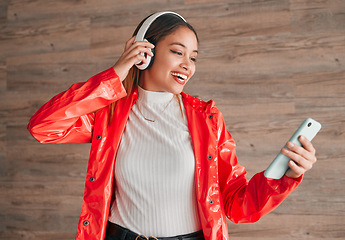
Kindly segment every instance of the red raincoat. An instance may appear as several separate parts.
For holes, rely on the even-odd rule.
[[[114,175],[115,157],[130,111],[138,96],[137,88],[128,97],[113,67],[94,76],[84,83],[73,84],[68,90],[57,95],[39,109],[29,122],[28,129],[37,140],[42,143],[65,143],[69,142],[92,143],[86,178],[84,197],[77,233],[77,239],[94,240],[102,240],[105,236],[109,210],[114,189]],[[206,240],[213,240],[228,239],[228,231],[226,221],[226,216],[235,223],[244,222],[255,222],[279,205],[287,196],[300,183],[302,178],[292,179],[285,176],[281,180],[266,179],[262,172],[257,174],[248,182],[245,176],[246,172],[244,167],[238,164],[235,149],[235,142],[227,130],[222,115],[215,105],[213,101],[205,102],[181,92],[182,96],[195,155],[195,173],[197,202],[202,229]],[[109,109],[108,105],[117,100],[112,122],[109,122]]]

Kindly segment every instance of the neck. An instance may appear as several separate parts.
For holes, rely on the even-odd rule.
[[[161,92],[149,91],[144,89],[139,86],[138,87],[138,93],[139,93],[138,97],[138,101],[140,102],[144,102],[150,104],[165,104],[171,101],[174,96],[174,94],[169,92]]]

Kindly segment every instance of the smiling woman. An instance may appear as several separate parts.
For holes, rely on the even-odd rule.
[[[237,162],[235,141],[226,129],[222,114],[216,107],[213,101],[205,102],[183,92],[184,86],[195,73],[198,50],[198,38],[196,32],[180,15],[170,12],[164,12],[154,19],[145,36],[148,41],[135,41],[135,37],[144,21],[139,25],[131,39],[127,41],[124,51],[114,66],[92,77],[86,82],[74,84],[67,90],[57,95],[39,109],[29,122],[28,129],[35,138],[42,143],[91,142],[91,147],[84,198],[78,228],[77,239],[98,240],[131,240],[154,239],[224,240],[228,239],[227,217],[234,222],[255,222],[278,206],[301,182],[303,173],[310,169],[316,160],[314,148],[308,140],[301,139],[302,147],[289,145],[289,152],[282,152],[296,162],[281,179],[267,179],[261,171],[247,181],[245,168]],[[153,57],[153,64],[144,70],[139,70],[137,66],[141,61],[145,65],[148,61],[147,56]]]
[[[169,44],[171,44],[168,49],[173,53],[182,56],[185,51],[187,46],[194,49],[191,49],[195,55],[191,56],[193,61],[195,62],[198,48],[198,37],[196,32],[192,26],[182,18],[179,15],[169,12],[158,17],[150,26],[145,35],[145,39],[149,42],[142,42],[141,44],[137,42],[134,43],[135,37],[143,24],[150,16],[142,20],[134,32],[132,37],[126,44],[124,53],[117,62],[114,67],[123,83],[124,86],[127,92],[131,92],[133,86],[139,85],[139,79],[141,79],[141,74],[148,71],[139,71],[139,69],[133,66],[128,69],[128,63],[134,58],[145,61],[147,60],[139,54],[143,52],[153,57],[157,58],[156,53],[154,57],[152,52],[155,52],[158,44],[166,38],[166,36],[173,35],[176,42],[170,39]],[[185,40],[187,45],[184,45],[179,38],[179,34],[176,34],[176,29],[186,34]],[[167,42],[165,42],[165,47],[167,47]],[[134,55],[129,55],[131,51]],[[180,46],[180,49],[175,47]],[[152,58],[153,62],[153,65],[155,61]],[[193,36],[190,39],[189,36]],[[194,46],[190,45],[194,43]]]

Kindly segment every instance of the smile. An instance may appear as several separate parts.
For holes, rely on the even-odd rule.
[[[172,72],[171,75],[179,79],[179,80],[186,81],[188,77],[187,75],[175,72]]]

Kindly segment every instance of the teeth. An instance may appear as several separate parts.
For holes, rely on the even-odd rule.
[[[177,73],[171,73],[171,75],[175,76],[183,80],[186,80],[187,78],[187,76],[183,74]]]

